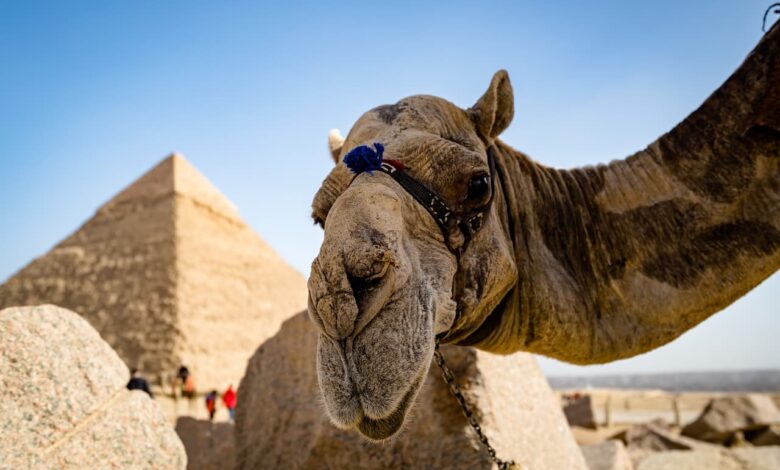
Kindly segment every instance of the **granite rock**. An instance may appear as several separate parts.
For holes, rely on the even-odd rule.
[[[482,449],[434,365],[401,433],[387,442],[371,443],[354,431],[339,430],[329,423],[322,405],[316,375],[316,348],[318,332],[303,312],[284,323],[279,333],[260,347],[250,361],[239,389],[236,429],[236,468],[241,469],[268,468],[411,468],[489,469],[492,465],[487,453]],[[556,399],[531,356],[527,354],[499,356],[464,347],[444,346],[441,350],[473,406],[485,432],[502,459],[513,459],[524,469],[583,469],[587,468]]]
[[[125,386],[129,377],[127,368],[114,351],[85,320],[75,313],[55,306],[46,305],[35,307],[19,307],[0,310],[0,447],[0,468],[161,468],[180,469],[186,466],[186,457],[183,446],[156,403],[143,392],[126,390]]]

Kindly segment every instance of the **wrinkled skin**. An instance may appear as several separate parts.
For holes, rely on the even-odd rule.
[[[356,427],[370,439],[385,439],[397,431],[422,384],[432,359],[435,335],[449,330],[455,317],[456,303],[453,299],[453,285],[458,261],[445,242],[444,235],[429,213],[389,176],[380,172],[353,177],[339,164],[323,187],[315,204],[315,218],[324,223],[325,238],[310,275],[309,313],[321,331],[318,354],[319,378],[326,408],[335,425],[344,428]],[[338,162],[350,148],[381,142],[385,147],[385,157],[402,161],[413,176],[444,197],[454,210],[468,210],[485,206],[491,197],[468,200],[469,179],[489,173],[486,149],[511,118],[511,110],[502,110],[510,116],[495,116],[496,92],[512,93],[505,73],[498,73],[487,95],[470,111],[463,110],[442,99],[429,96],[413,96],[394,105],[371,110],[358,120],[342,146],[334,136],[330,143]],[[461,304],[467,317],[473,308],[491,309],[513,283],[516,270],[505,230],[495,212],[503,206],[493,203],[486,222],[460,261],[464,274]],[[448,235],[450,247],[463,245],[463,235],[457,230]],[[340,194],[331,204],[327,194]]]

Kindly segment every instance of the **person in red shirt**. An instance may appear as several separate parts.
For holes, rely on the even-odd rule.
[[[216,390],[213,390],[207,394],[205,400],[207,409],[209,413],[210,420],[213,421],[216,410],[216,403],[218,394]]]
[[[229,412],[231,421],[235,421],[235,408],[237,399],[236,392],[233,390],[232,383],[222,395],[222,400]]]

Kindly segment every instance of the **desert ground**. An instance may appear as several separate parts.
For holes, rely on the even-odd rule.
[[[683,392],[673,393],[661,390],[592,389],[579,390],[556,390],[556,394],[559,398],[574,393],[589,394],[592,398],[598,428],[594,430],[576,426],[570,427],[579,445],[598,444],[636,424],[648,423],[659,419],[669,424],[674,431],[679,432],[681,427],[697,418],[711,400],[722,397],[742,395],[741,393],[729,392]],[[780,390],[776,393],[763,393],[780,406]]]

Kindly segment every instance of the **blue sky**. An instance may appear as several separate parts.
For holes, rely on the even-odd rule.
[[[769,2],[756,0],[695,2],[678,0],[647,2],[455,2],[272,2],[85,2],[2,2],[0,9],[0,278],[5,279],[77,228],[101,204],[173,150],[181,152],[237,206],[248,223],[305,275],[322,238],[309,219],[310,200],[332,164],[325,147],[327,131],[337,126],[345,133],[364,110],[414,94],[436,94],[467,108],[482,94],[495,70],[507,68],[515,88],[516,115],[502,139],[549,166],[571,167],[622,158],[645,146],[696,108],[739,64],[760,38],[761,15]],[[603,366],[580,368],[543,359],[544,371],[555,374],[780,367],[777,345],[780,278],[777,274],[746,297],[670,345],[640,357]]]

